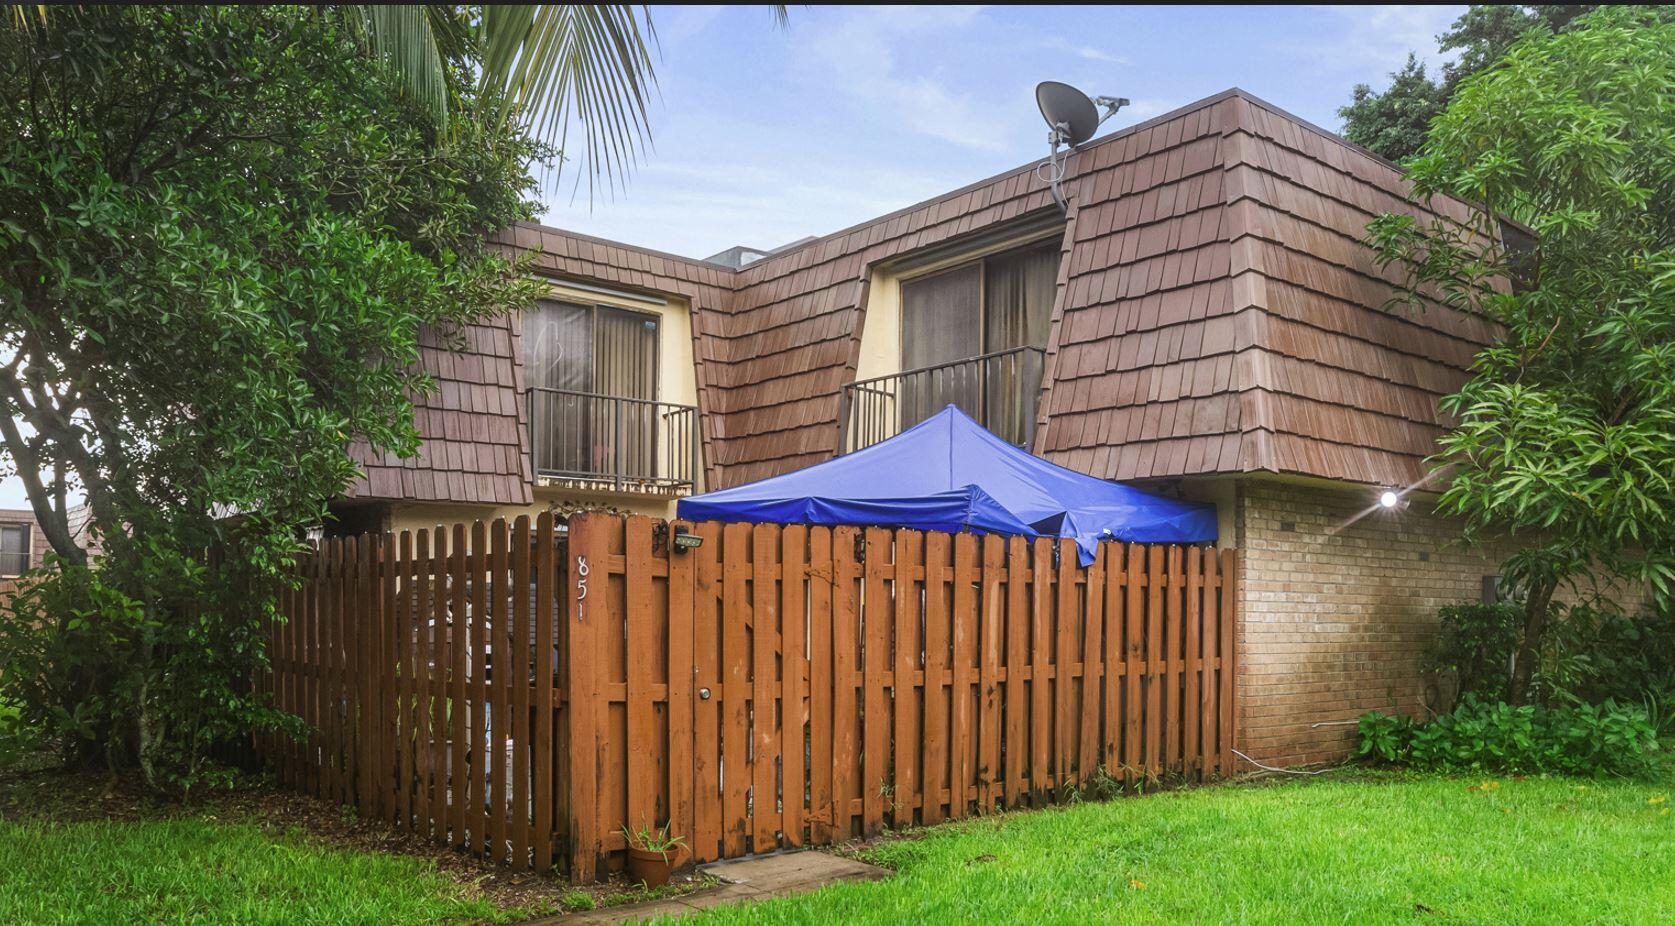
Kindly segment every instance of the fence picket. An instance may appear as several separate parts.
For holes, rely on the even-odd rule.
[[[811,840],[821,844],[833,842],[836,819],[833,785],[834,761],[833,701],[835,690],[833,675],[832,608],[836,578],[831,528],[814,526],[810,531],[809,648],[809,811]]]
[[[922,820],[927,825],[938,823],[945,817],[946,791],[950,786],[949,767],[949,722],[950,634],[954,623],[949,594],[949,560],[951,549],[950,536],[939,533],[926,534],[924,562],[925,602],[924,712],[923,729],[924,742]]]
[[[891,533],[881,528],[869,527],[864,532],[865,554],[865,575],[861,618],[862,652],[862,783],[863,835],[872,835],[881,829],[886,794],[889,788],[886,776],[889,712],[886,707],[887,692],[883,676],[888,664],[888,638],[893,622],[892,597],[887,585],[893,566],[891,562]]]
[[[1144,559],[1148,555],[1145,547],[1125,543],[1124,550],[1126,563],[1125,648],[1125,671],[1123,776],[1126,785],[1132,785],[1144,770],[1141,748],[1141,737],[1144,637],[1145,620],[1144,599],[1145,582]]]
[[[854,833],[854,819],[860,803],[861,771],[859,767],[860,707],[857,697],[859,678],[859,651],[858,586],[862,567],[856,558],[858,531],[852,527],[838,527],[833,530],[834,583],[832,605],[833,698],[832,703],[833,733],[833,774],[834,838],[847,841]]]
[[[805,701],[808,671],[807,638],[807,527],[791,525],[783,528],[781,558],[781,602],[779,610],[782,636],[782,666],[781,737],[782,755],[781,784],[783,812],[782,830],[787,847],[794,848],[804,845],[807,742],[806,738],[807,708]],[[670,608],[672,621],[675,613],[675,600],[671,597]]]
[[[749,633],[753,618],[748,586],[749,579],[751,526],[746,524],[727,524],[723,531],[722,666],[723,673],[722,716],[723,831],[725,856],[732,857],[746,853],[749,833],[748,789],[752,780],[750,757],[749,701],[751,693],[748,671],[750,658]]]
[[[779,646],[778,611],[778,587],[772,576],[778,567],[779,529],[776,525],[758,524],[752,529],[751,588],[752,619],[751,694],[751,740],[752,774],[749,784],[752,822],[751,843],[754,854],[777,850],[777,834],[780,828],[777,771],[778,749],[777,692],[780,687],[776,665]]]
[[[920,778],[921,710],[920,685],[913,679],[920,670],[921,653],[919,576],[922,571],[923,533],[911,530],[901,530],[895,536],[895,567],[892,595],[895,602],[893,637],[893,737],[891,741],[894,784],[892,807],[892,824],[898,828],[912,825],[916,811],[922,802]]]
[[[1084,571],[1085,584],[1080,591],[1080,611],[1083,616],[1081,651],[1081,666],[1078,708],[1080,716],[1079,751],[1076,772],[1078,780],[1085,781],[1090,778],[1099,762],[1100,715],[1102,700],[1102,662],[1104,579],[1104,551],[1102,547],[1093,564]]]
[[[552,512],[543,510],[536,521],[534,579],[535,610],[534,653],[533,826],[532,838],[535,870],[544,871],[551,867],[557,835],[553,811],[554,787],[554,725],[556,710],[554,687],[556,665],[554,585],[557,579],[556,545]],[[463,766],[463,752],[460,744],[463,704],[463,656],[456,651],[455,778]],[[456,615],[463,613],[463,550],[456,553]],[[463,530],[456,525],[456,546],[462,546]],[[683,774],[678,780],[690,782],[690,776]],[[457,830],[454,843],[461,843]]]
[[[1200,675],[1203,668],[1201,645],[1201,590],[1202,550],[1194,545],[1186,550],[1185,569],[1185,667],[1182,723],[1184,773],[1190,776],[1199,776],[1202,771],[1202,749],[1199,734],[1199,709]]]
[[[1028,567],[1028,542],[1022,537],[1009,537],[1006,544],[1007,568],[1005,679],[1004,800],[1007,807],[1018,806],[1022,795],[1029,791],[1025,780],[1029,700],[1025,677],[1028,668],[1029,596],[1026,574]]]
[[[723,535],[720,524],[704,523],[696,528],[701,544],[693,552],[693,607],[691,640],[694,654],[693,680],[700,697],[693,705],[692,776],[694,784],[692,844],[696,862],[707,862],[723,857],[722,839],[721,734],[721,707],[725,692],[720,668],[722,571],[721,554]]]
[[[1049,755],[1053,714],[1049,676],[1050,662],[1053,649],[1052,580],[1051,573],[1052,541],[1042,538],[1032,544],[1032,568],[1031,701],[1030,724],[1031,746],[1031,805],[1040,806],[1051,796],[1053,785],[1050,775]]]

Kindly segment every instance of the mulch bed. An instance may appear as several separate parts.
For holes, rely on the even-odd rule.
[[[188,817],[255,825],[277,834],[298,835],[341,849],[414,857],[431,861],[440,873],[504,909],[519,908],[542,914],[620,904],[689,893],[714,885],[715,879],[689,871],[677,873],[666,887],[648,892],[615,873],[607,883],[573,889],[561,874],[546,875],[513,871],[397,830],[381,821],[360,819],[353,809],[282,790],[260,779],[245,777],[235,789],[198,791],[185,801],[162,800],[133,778],[111,779],[104,774],[53,769],[0,772],[0,819],[69,822],[96,820],[133,821]]]

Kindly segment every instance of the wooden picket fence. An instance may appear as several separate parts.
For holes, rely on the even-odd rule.
[[[357,808],[360,814],[515,867],[551,868],[564,824],[568,792],[559,786],[564,744],[562,625],[556,600],[564,569],[563,540],[550,513],[531,521],[527,518],[400,533],[327,540],[297,565],[298,586],[280,591],[279,610],[287,619],[275,624],[268,647],[272,673],[265,681],[277,707],[307,723],[306,737],[266,736],[256,746],[286,785]]]
[[[268,683],[278,705],[310,724],[306,739],[266,738],[260,746],[286,782],[464,850],[525,868],[567,863],[572,880],[587,881],[620,864],[626,829],[668,826],[704,861],[842,840],[878,831],[1059,800],[1092,783],[1226,776],[1233,770],[1236,556],[1229,550],[1107,543],[1084,569],[1071,542],[881,529],[665,522],[589,513],[571,519],[567,537],[549,518],[329,541],[299,564],[301,586],[284,594]],[[671,541],[681,532],[700,539],[695,549]]]

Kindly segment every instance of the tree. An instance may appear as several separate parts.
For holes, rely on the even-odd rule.
[[[1447,103],[1448,93],[1442,85],[1432,80],[1416,54],[1410,53],[1404,68],[1391,74],[1391,85],[1381,93],[1376,93],[1366,83],[1354,86],[1352,103],[1339,109],[1339,114],[1345,121],[1344,135],[1351,141],[1392,160],[1402,160],[1420,148],[1431,120]]]
[[[1457,59],[1444,65],[1439,81],[1431,79],[1416,54],[1410,53],[1405,67],[1391,74],[1391,83],[1383,92],[1375,92],[1367,83],[1354,86],[1351,102],[1339,109],[1344,137],[1393,161],[1403,161],[1418,151],[1432,118],[1446,105],[1461,81],[1495,62],[1506,48],[1533,29],[1556,32],[1567,28],[1577,18],[1592,9],[1593,5],[1497,5],[1474,5],[1437,38],[1440,52],[1459,51]]]
[[[1416,303],[1422,292],[1493,319],[1505,329],[1498,341],[1475,357],[1468,383],[1442,403],[1458,420],[1433,460],[1448,478],[1438,509],[1464,517],[1469,535],[1509,532],[1525,545],[1504,567],[1524,595],[1524,620],[1512,687],[1513,702],[1525,702],[1556,589],[1600,577],[1640,581],[1666,600],[1675,563],[1675,27],[1650,11],[1611,7],[1590,14],[1557,35],[1531,34],[1513,44],[1496,65],[1462,81],[1409,166],[1415,199],[1446,195],[1476,205],[1472,224],[1424,223],[1407,214],[1385,214],[1369,226],[1382,262],[1405,268],[1398,298]],[[1500,216],[1517,218],[1535,232],[1530,250],[1505,247]]]
[[[449,113],[440,125],[387,69],[375,65],[348,17],[302,7],[97,7],[62,11],[0,32],[0,441],[63,567],[24,596],[0,637],[0,679],[29,722],[65,736],[72,754],[138,762],[152,781],[193,782],[209,744],[280,720],[247,693],[272,611],[271,588],[298,549],[301,535],[358,473],[346,449],[355,440],[410,456],[417,448],[410,395],[430,385],[416,366],[421,326],[450,333],[461,323],[523,307],[535,298],[534,283],[484,243],[489,233],[534,213],[528,164],[547,154],[516,126],[488,116],[500,103],[476,89],[474,48],[466,42],[445,58]],[[69,533],[65,500],[72,486],[84,490],[105,554],[93,565]],[[209,566],[210,549],[237,551]]]

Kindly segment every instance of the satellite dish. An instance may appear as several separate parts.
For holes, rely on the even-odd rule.
[[[1069,152],[1060,155],[1060,146],[1074,149],[1090,139],[1103,123],[1130,102],[1123,98],[1104,96],[1092,99],[1074,87],[1058,81],[1044,81],[1037,85],[1036,94],[1039,108],[1049,127],[1049,158],[1037,167],[1037,176],[1051,186],[1054,200],[1061,210],[1067,210],[1067,203],[1060,188],[1060,182],[1066,174]],[[1106,110],[1102,117],[1098,111],[1101,106]]]
[[[1095,102],[1077,89],[1065,83],[1054,81],[1043,81],[1036,87],[1036,95],[1040,111],[1051,129],[1059,136],[1059,140],[1073,147],[1078,146],[1092,137],[1101,122]]]

